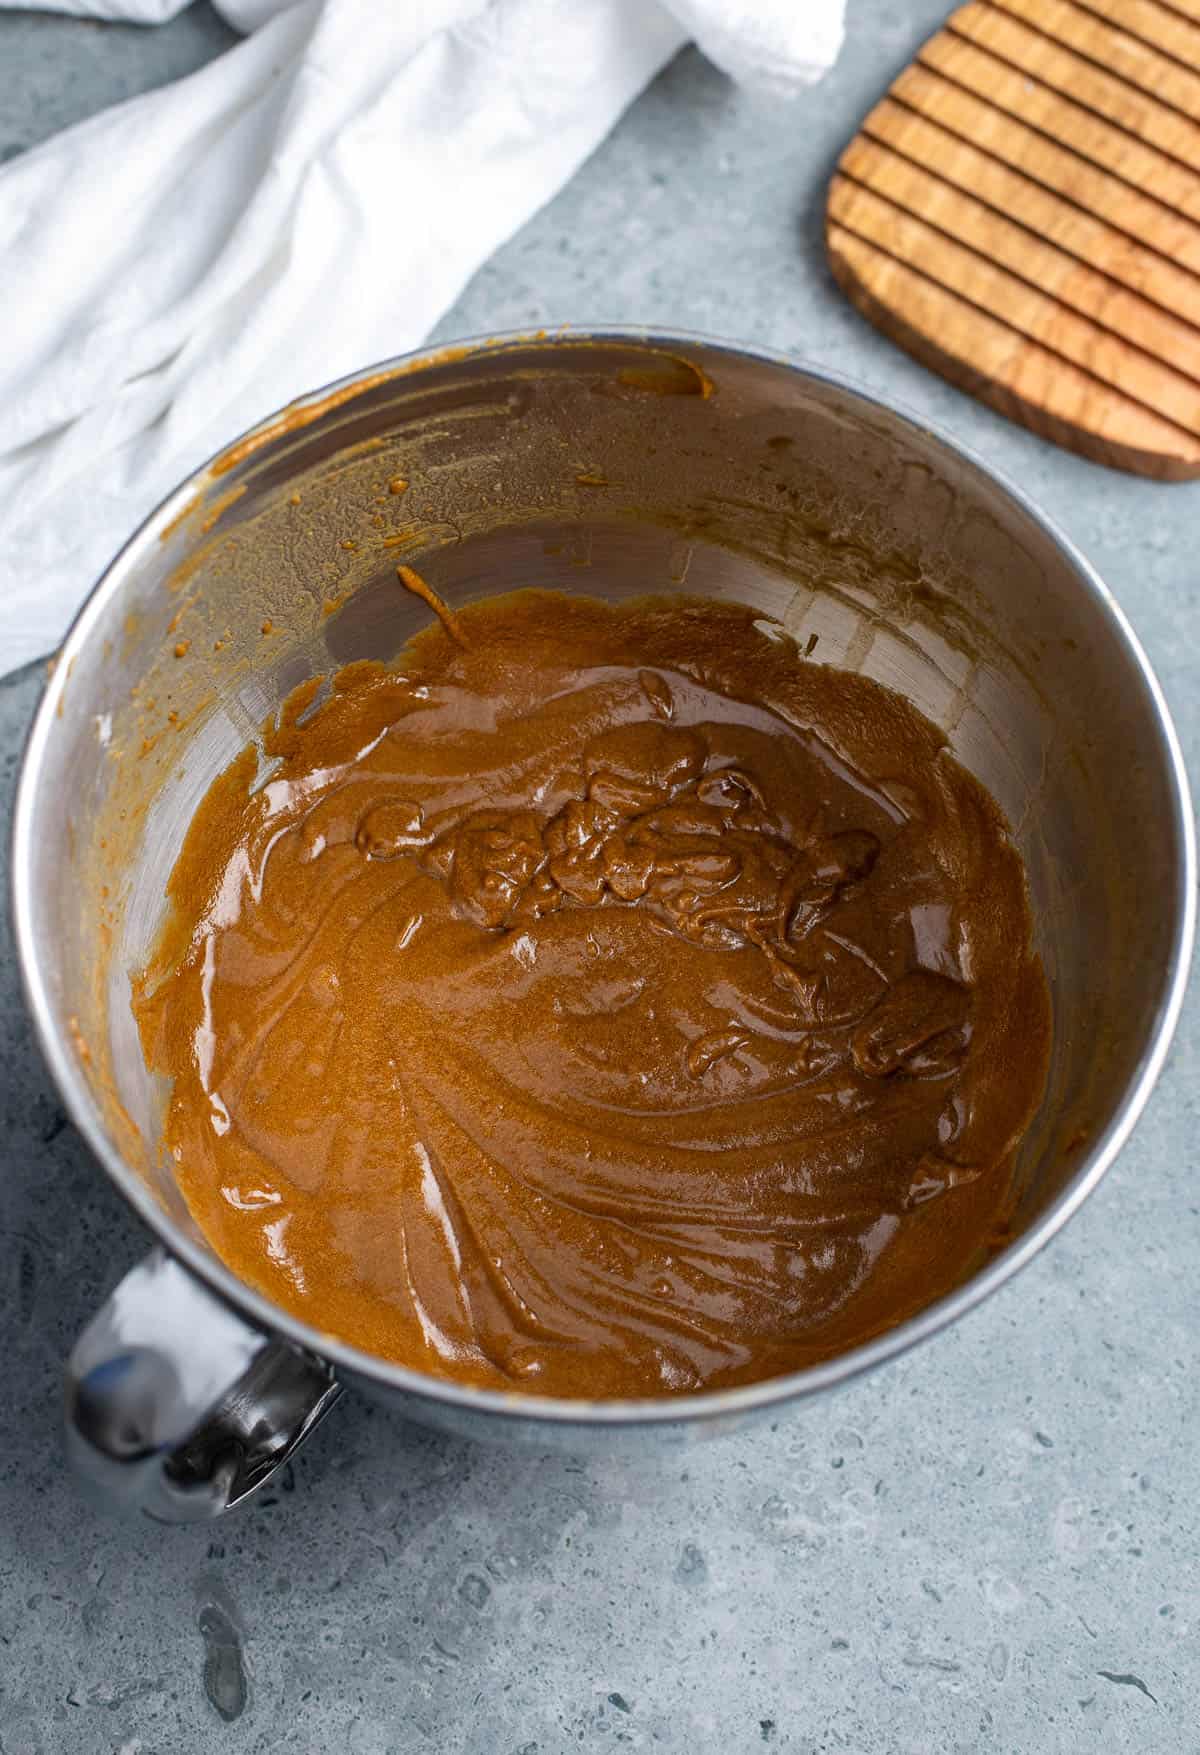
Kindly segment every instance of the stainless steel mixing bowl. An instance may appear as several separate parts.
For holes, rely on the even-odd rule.
[[[428,1424],[579,1449],[620,1434],[676,1442],[829,1388],[929,1337],[1000,1285],[1051,1238],[1097,1183],[1127,1138],[1162,1064],[1180,1004],[1193,931],[1194,849],[1191,811],[1178,746],[1158,685],[1120,610],[1088,564],[1024,499],[949,442],[839,380],[778,358],[688,336],[560,333],[471,344],[378,367],[268,421],[187,482],[150,518],[98,584],[67,637],[32,728],[15,808],[15,930],[31,1014],[63,1101],[102,1165],[159,1240],[80,1338],[68,1371],[71,1449],[108,1494],[163,1518],[209,1517],[255,1489],[351,1380]],[[1056,1021],[1048,1093],[1020,1154],[1020,1205],[1010,1244],[953,1293],[893,1331],[818,1368],[725,1391],[652,1402],[560,1402],[460,1387],[384,1363],[303,1324],[239,1282],[198,1235],[156,1151],[163,1092],[145,1070],[129,1009],[129,975],[149,949],[182,833],[207,786],[298,681],[359,657],[390,658],[427,613],[394,579],[398,559],[416,564],[452,604],[524,583],[618,597],[673,588],[751,603],[818,661],[859,669],[911,697],[1002,805],[1026,861]]]

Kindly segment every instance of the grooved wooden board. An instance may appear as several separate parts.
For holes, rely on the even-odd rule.
[[[826,238],[833,273],[854,304],[902,347],[1015,420],[1098,461],[1167,480],[1200,476],[1200,0],[972,0],[955,12],[895,82],[840,157],[827,199]]]

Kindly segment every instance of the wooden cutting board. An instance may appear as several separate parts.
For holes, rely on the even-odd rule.
[[[1013,419],[1092,459],[1149,476],[1178,480],[1200,475],[1200,0],[973,0],[955,12],[893,85],[840,157],[827,199],[826,240],[833,273],[857,308],[910,353]]]

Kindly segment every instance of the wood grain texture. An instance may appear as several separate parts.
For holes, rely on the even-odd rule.
[[[867,118],[840,158],[828,195],[825,233],[833,272],[857,308],[910,352],[1015,420],[1098,461],[1166,480],[1200,476],[1200,0],[970,0],[923,49]]]

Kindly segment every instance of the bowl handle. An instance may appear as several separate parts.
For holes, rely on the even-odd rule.
[[[328,1364],[295,1346],[250,1327],[158,1247],[128,1273],[80,1336],[66,1366],[67,1451],[86,1489],[108,1509],[138,1512],[167,1523],[211,1520],[249,1497],[275,1473],[336,1401],[342,1389]]]

